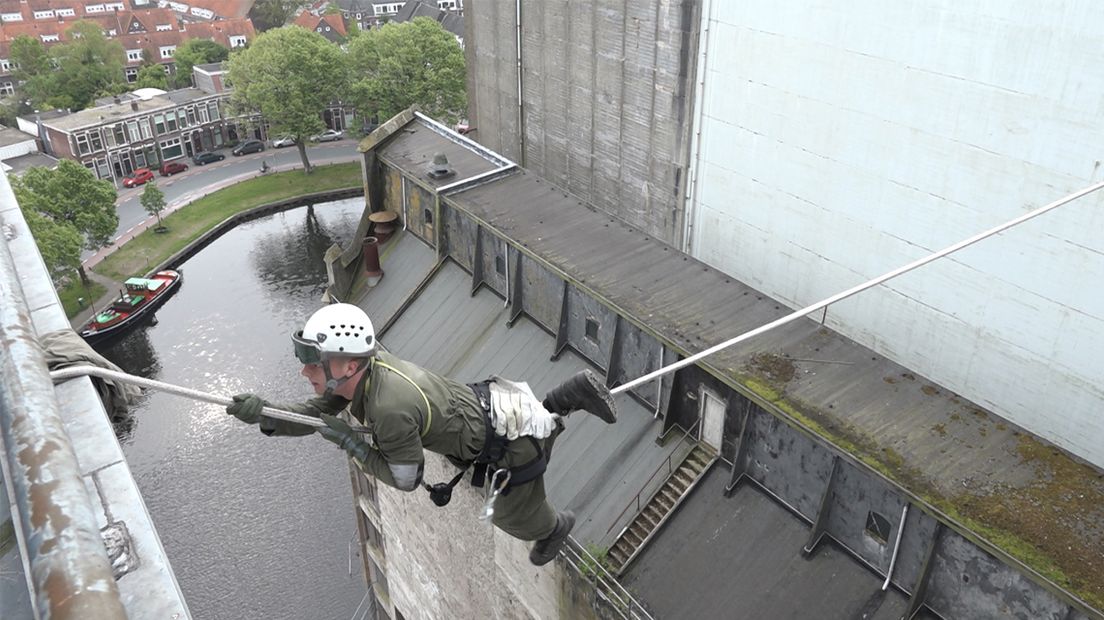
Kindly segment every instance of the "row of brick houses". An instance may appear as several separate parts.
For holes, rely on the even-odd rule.
[[[166,0],[0,0],[0,23],[25,22],[59,19],[84,19],[103,15],[117,11],[126,11],[153,8],[166,8],[175,12],[183,19],[190,21],[245,18],[252,6],[254,0],[190,0],[186,3]]]
[[[215,21],[189,22],[182,19],[173,11],[163,7],[139,10],[115,10],[103,15],[85,15],[83,19],[97,23],[108,38],[120,41],[126,53],[125,74],[128,82],[133,82],[146,59],[163,64],[169,72],[173,72],[173,56],[177,47],[190,39],[207,39],[229,48],[244,46],[256,36],[252,22],[246,18],[234,18]],[[12,74],[13,68],[10,58],[11,43],[17,37],[23,35],[38,39],[48,47],[67,40],[67,31],[78,18],[21,21],[0,23],[0,94],[9,95],[15,92],[15,80]]]
[[[213,150],[249,138],[264,140],[271,139],[264,119],[233,117],[228,111],[229,92],[224,83],[226,70],[222,63],[193,66],[193,80],[197,86],[167,92],[157,89],[142,89],[108,100],[102,105],[75,112],[58,111],[34,114],[18,118],[20,130],[39,138],[44,153],[54,157],[75,160],[96,173],[97,177],[117,181],[141,167],[155,168],[164,162],[193,157],[197,152]],[[352,108],[336,102],[319,112],[327,128],[344,130],[354,125],[354,113]]]
[[[142,89],[115,99],[110,103],[73,113],[58,112],[38,114],[19,119],[21,129],[40,138],[45,152],[55,157],[75,160],[94,171],[99,178],[116,180],[142,167],[156,167],[164,162],[193,156],[197,152],[208,150],[248,137],[262,137],[263,127],[247,130],[225,114],[228,94],[223,87],[224,68],[218,64],[193,67],[197,87],[166,92],[155,89]]]

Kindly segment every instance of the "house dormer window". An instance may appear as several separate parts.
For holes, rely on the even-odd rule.
[[[174,27],[170,24],[157,24],[156,27],[156,31],[159,32],[171,31]]]
[[[41,11],[34,11],[34,19],[44,19],[51,18],[55,16],[54,10],[43,10]]]
[[[134,50],[127,50],[127,60],[130,62],[142,61],[142,49],[136,49]]]
[[[59,40],[59,35],[53,34],[55,35],[41,35],[41,39],[43,43],[50,42],[55,42]]]
[[[246,46],[246,36],[230,36],[229,38],[230,46],[233,48]]]
[[[163,59],[169,59],[173,57],[175,52],[175,46],[161,46],[160,49],[160,57]]]

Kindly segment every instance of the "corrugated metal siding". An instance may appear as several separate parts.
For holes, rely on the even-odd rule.
[[[681,242],[682,211],[681,190],[684,184],[689,138],[689,90],[698,24],[698,3],[688,0],[652,3],[612,0],[583,3],[560,0],[525,0],[521,3],[523,94],[522,126],[518,126],[515,14],[511,3],[474,4],[468,11],[475,43],[468,61],[473,63],[469,91],[476,100],[473,113],[476,139],[511,156],[525,139],[520,163],[599,207],[671,243]]]

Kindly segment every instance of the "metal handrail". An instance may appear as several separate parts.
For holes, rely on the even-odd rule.
[[[666,476],[669,477],[673,471],[672,464],[672,458],[676,450],[672,450],[667,456],[664,462],[660,464],[636,494],[633,500],[628,503],[611,524],[606,533],[608,535],[617,525],[628,510],[633,507],[635,501],[635,513],[640,514],[640,500],[642,495],[658,474],[666,468]],[[700,416],[696,423],[679,438],[678,443],[680,443],[687,439],[697,428],[701,421]],[[618,535],[618,539],[628,527],[632,523],[631,519],[629,524],[624,526]],[[677,427],[674,425],[661,435],[660,439],[666,436],[669,431]],[[654,493],[659,491],[658,489],[650,494],[649,501]]]
[[[33,591],[35,616],[55,619],[123,619],[127,617],[97,525],[95,515],[79,469],[76,455],[63,424],[52,383],[49,377],[44,352],[38,343],[18,273],[6,241],[0,251],[0,339],[5,343],[0,349],[0,423],[5,455],[4,472],[18,527],[20,549]],[[5,182],[2,191],[12,198]]]
[[[614,610],[621,618],[643,620],[654,620],[652,616],[634,596],[607,570],[603,564],[573,538],[569,536],[561,552],[565,560],[575,568],[579,574],[593,583],[599,595],[610,600]],[[588,575],[587,570],[583,568],[584,562],[587,567],[592,567],[593,574]]]

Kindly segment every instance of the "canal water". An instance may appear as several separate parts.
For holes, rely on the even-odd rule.
[[[345,619],[365,617],[356,611],[366,591],[362,560],[349,556],[356,525],[348,470],[343,453],[319,436],[272,438],[226,414],[222,407],[151,391],[116,430],[192,614],[196,619]],[[182,265],[183,286],[157,313],[155,323],[142,326],[101,352],[128,372],[224,396],[252,391],[273,402],[298,402],[313,395],[292,353],[290,335],[318,306],[327,278],[322,256],[333,242],[345,242],[355,231],[364,200],[358,198],[284,212],[235,227]]]

